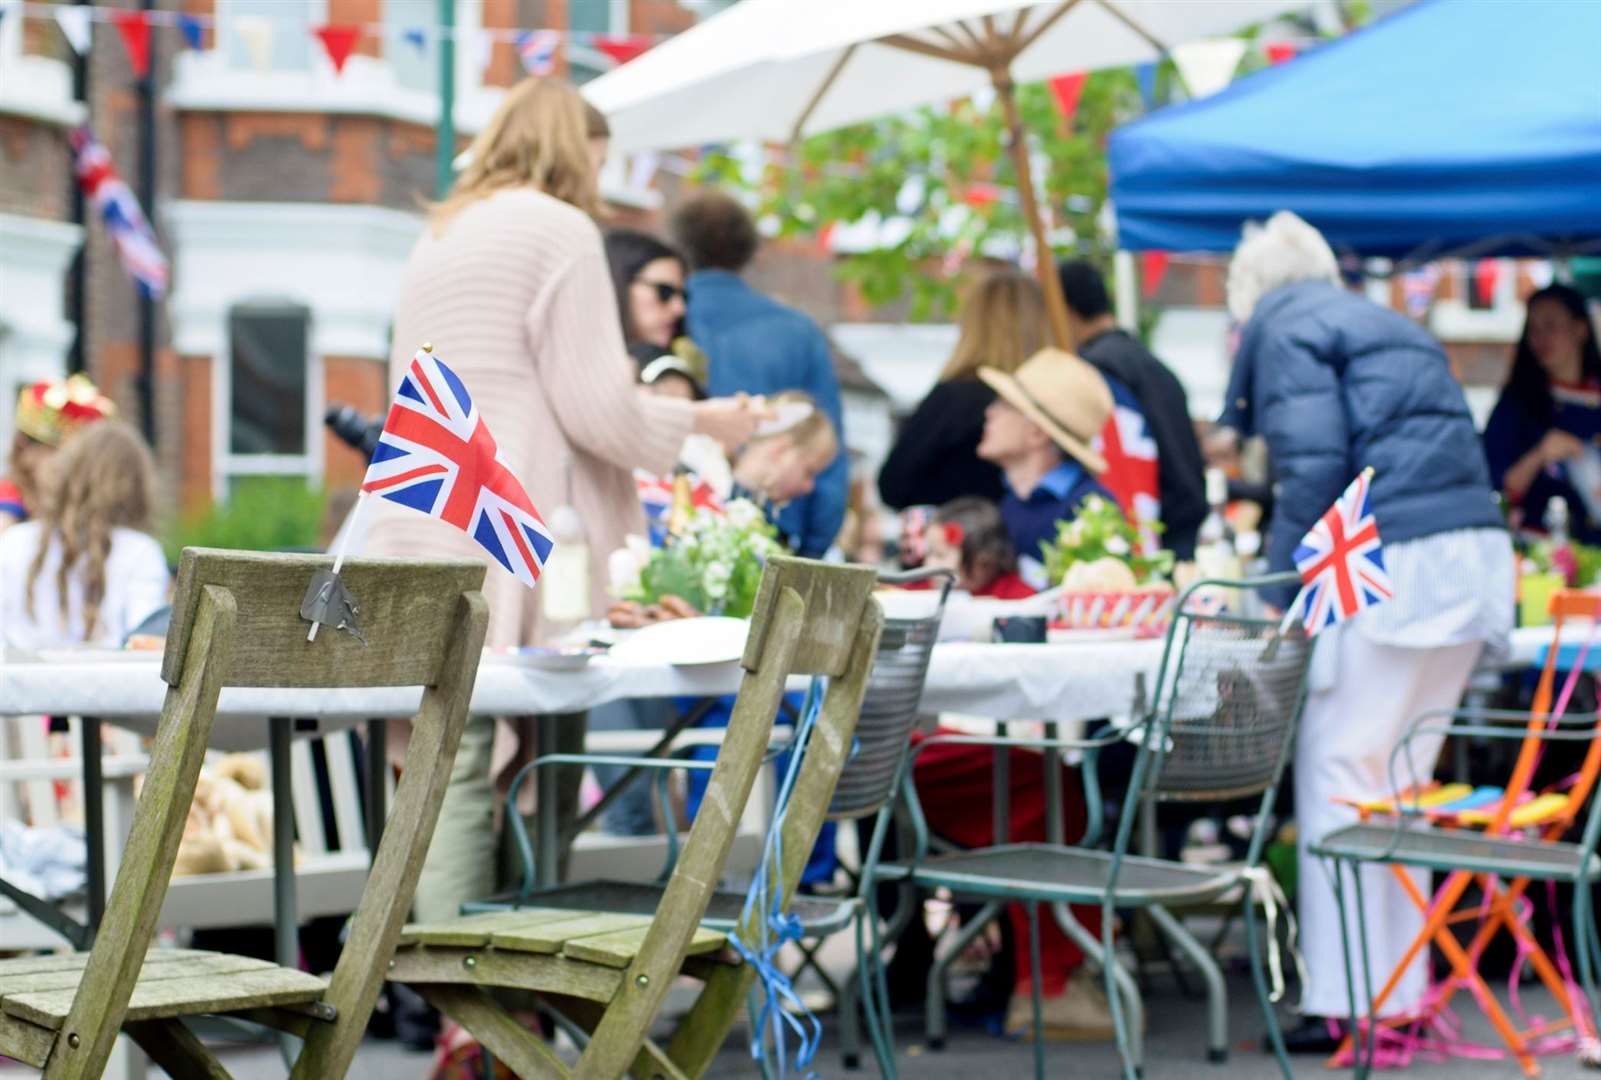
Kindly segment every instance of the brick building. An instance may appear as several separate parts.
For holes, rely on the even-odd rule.
[[[151,35],[157,89],[155,225],[174,269],[171,293],[158,307],[153,403],[157,453],[169,506],[190,511],[226,494],[242,477],[300,475],[333,488],[355,485],[363,463],[323,428],[322,413],[334,401],[374,413],[383,407],[392,308],[399,275],[434,187],[437,58],[405,37],[407,29],[436,22],[436,0],[156,0],[158,9],[213,17],[201,50],[189,50],[174,26],[154,26]],[[8,437],[17,386],[66,371],[71,343],[69,266],[80,242],[88,240],[83,353],[90,374],[137,420],[139,370],[137,293],[97,222],[83,230],[70,223],[70,160],[64,132],[87,117],[128,181],[138,176],[137,97],[133,72],[113,24],[94,22],[87,108],[72,97],[71,53],[55,23],[30,7],[27,18],[0,18],[0,437]],[[523,72],[510,40],[489,40],[480,30],[546,27],[623,34],[673,34],[721,4],[647,0],[457,0],[458,51],[455,121],[463,143],[487,121],[503,90]],[[829,323],[845,304],[815,244],[778,244],[764,251],[755,272],[759,284]],[[676,181],[665,171],[643,187],[630,182],[628,162],[612,161],[601,186],[617,222],[653,228]],[[381,25],[382,33],[366,33],[339,75],[307,28],[326,22]],[[566,44],[559,62],[580,80],[610,62],[575,42]],[[269,65],[263,71],[240,27],[271,26]],[[100,6],[136,7],[138,0],[109,0]]]

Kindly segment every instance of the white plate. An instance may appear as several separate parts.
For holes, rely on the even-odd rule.
[[[555,671],[572,671],[585,668],[594,657],[604,655],[607,650],[600,648],[578,647],[552,648],[547,647],[526,647],[507,651],[504,655],[513,663],[542,670]]]
[[[736,661],[742,657],[749,631],[749,620],[725,617],[704,616],[690,619],[672,620],[643,627],[617,642],[609,652],[614,659],[631,663],[682,666],[708,665]]]

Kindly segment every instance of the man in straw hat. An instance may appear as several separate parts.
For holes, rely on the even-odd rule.
[[[1095,494],[1116,505],[1113,495],[1096,479],[1108,466],[1093,444],[1114,409],[1113,397],[1104,378],[1090,365],[1075,355],[1047,347],[1030,358],[1012,374],[984,366],[978,374],[999,396],[986,410],[984,430],[977,451],[979,457],[1002,467],[1007,490],[999,508],[1020,558],[1039,562],[1042,542],[1055,539],[1057,522],[1074,519],[1084,498]]]

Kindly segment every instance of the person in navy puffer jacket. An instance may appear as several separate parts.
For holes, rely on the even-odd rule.
[[[1396,597],[1319,634],[1294,762],[1295,810],[1301,847],[1299,901],[1309,980],[1303,999],[1304,1024],[1288,1033],[1290,1049],[1316,1053],[1332,1049],[1328,1019],[1349,1014],[1341,938],[1357,941],[1354,911],[1342,930],[1331,884],[1305,846],[1356,819],[1354,811],[1332,801],[1389,796],[1388,758],[1414,719],[1426,711],[1457,707],[1470,674],[1486,649],[1503,650],[1512,624],[1513,554],[1465,399],[1440,345],[1409,319],[1342,288],[1333,252],[1315,228],[1290,213],[1278,213],[1263,226],[1248,226],[1229,269],[1229,307],[1242,328],[1222,422],[1242,435],[1260,434],[1268,444],[1276,502],[1267,554],[1271,571],[1291,571],[1296,544],[1364,467],[1373,467],[1371,499]],[[1396,967],[1424,921],[1387,868],[1363,874],[1371,969],[1379,986]],[[1426,954],[1418,956],[1379,1014],[1405,1014],[1426,991]],[[1412,742],[1421,781],[1428,781],[1440,740]],[[1276,600],[1287,605],[1294,593],[1288,588]]]

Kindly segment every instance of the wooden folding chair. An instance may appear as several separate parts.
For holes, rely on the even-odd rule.
[[[461,735],[487,623],[482,563],[469,561],[349,560],[341,575],[358,604],[367,642],[331,629],[310,643],[299,605],[315,571],[328,566],[328,558],[187,549],[183,552],[162,674],[169,687],[146,778],[102,923],[90,952],[0,961],[0,1053],[41,1069],[50,1080],[100,1077],[119,1030],[126,1030],[155,1061],[174,1076],[225,1077],[228,1073],[181,1021],[186,1016],[221,1013],[290,1032],[306,1040],[291,1075],[304,1080],[325,1080],[345,1075],[367,1025],[389,956],[405,919]],[[331,982],[246,957],[151,947],[222,687],[369,687],[426,686],[389,822]]]
[[[702,925],[767,746],[787,680],[791,674],[825,676],[830,681],[781,825],[782,865],[770,867],[771,892],[788,906],[848,756],[884,617],[870,595],[876,579],[873,570],[775,557],[765,571],[742,664],[745,674],[703,801],[654,916],[561,908],[527,908],[470,915],[436,924],[406,927],[389,978],[408,983],[522,1077],[696,1077],[704,1072],[727,1037],[754,975],[729,946],[729,934]],[[492,1000],[488,991],[501,988],[534,991],[589,1038],[575,1071]],[[646,1036],[675,976],[689,974],[705,983],[697,1001],[665,1046]],[[734,933],[743,944],[754,943],[756,922],[768,913],[756,911]]]
[[[1365,1010],[1370,1025],[1391,1029],[1436,1017],[1448,1007],[1457,990],[1467,987],[1528,1077],[1540,1072],[1528,1042],[1569,1024],[1580,1038],[1596,1035],[1590,1007],[1596,1001],[1593,964],[1596,936],[1588,900],[1589,887],[1601,874],[1594,855],[1601,818],[1593,805],[1580,843],[1562,842],[1593,794],[1601,764],[1601,715],[1565,724],[1551,713],[1563,623],[1570,618],[1601,618],[1601,596],[1561,590],[1552,596],[1553,635],[1529,715],[1491,711],[1462,716],[1449,712],[1420,716],[1392,757],[1392,783],[1395,762],[1418,736],[1442,733],[1522,740],[1511,776],[1503,790],[1456,783],[1425,785],[1414,782],[1387,800],[1355,804],[1361,821],[1312,843],[1311,851],[1334,864],[1337,897],[1344,912],[1341,863],[1387,863],[1410,899],[1426,917],[1424,926]],[[1568,1015],[1564,1021],[1519,1031],[1477,970],[1489,943],[1504,930],[1514,938],[1543,984]],[[1574,934],[1584,994],[1574,992],[1516,910],[1532,881],[1567,881],[1575,886]],[[1433,941],[1451,964],[1451,973],[1426,1003],[1427,1015],[1380,1021],[1375,1019],[1418,955]],[[1562,791],[1534,792],[1532,785],[1544,747],[1551,741],[1588,741],[1582,766]],[[1449,873],[1432,898],[1423,894],[1407,871],[1414,866]],[[1476,922],[1475,933],[1464,948],[1451,927]],[[1360,878],[1356,876],[1359,928],[1366,980],[1365,926],[1361,919]],[[1473,721],[1525,721],[1521,735],[1515,726],[1473,726]],[[1332,1062],[1352,1051],[1353,1039],[1348,1033]],[[1477,883],[1481,897],[1459,908],[1469,888]],[[1352,1058],[1360,1074],[1366,1072],[1360,1051]],[[1371,1031],[1371,1050],[1376,1054],[1378,1030]],[[1373,822],[1375,816],[1391,817],[1388,823]]]

